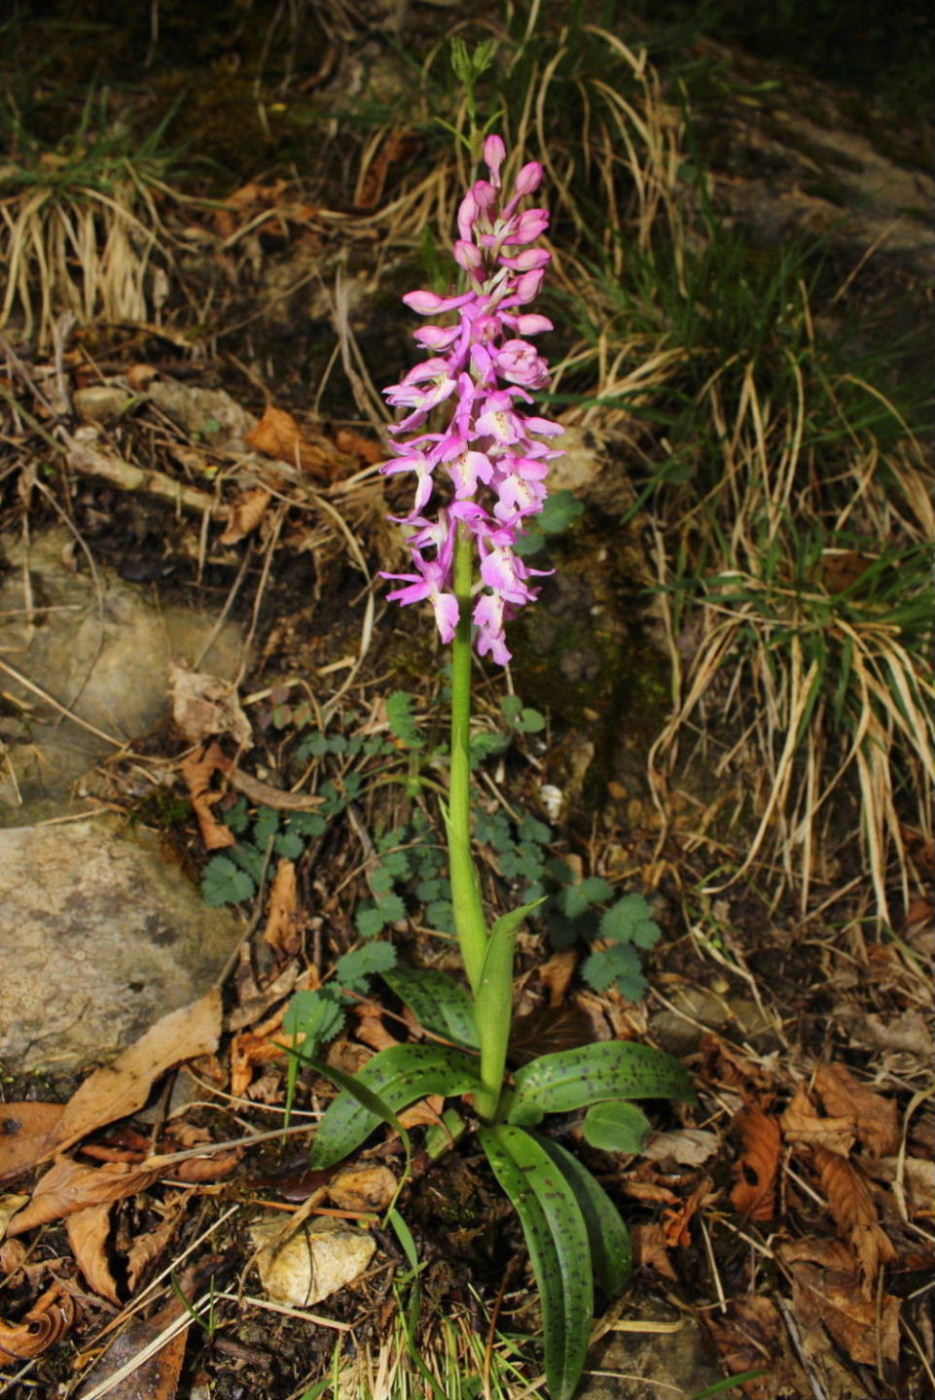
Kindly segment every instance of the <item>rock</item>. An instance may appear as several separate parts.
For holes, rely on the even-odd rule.
[[[0,829],[0,962],[3,994],[0,1006],[0,1059],[15,1072],[74,1071],[102,1061],[137,1039],[163,1014],[196,1000],[210,988],[242,933],[241,922],[230,912],[205,907],[198,890],[161,856],[157,839],[144,832],[127,832],[115,818],[97,817],[52,826]]]
[[[97,384],[77,389],[73,396],[73,406],[79,418],[86,423],[106,423],[118,418],[132,407],[136,400],[136,396],[128,385],[116,382],[105,384]]]
[[[20,544],[7,547],[10,570],[0,586],[0,615],[4,616],[4,657],[40,694],[4,673],[3,691],[22,706],[22,713],[0,715],[0,745],[5,744],[5,782],[0,775],[0,826],[25,823],[67,811],[69,787],[100,759],[117,751],[121,744],[145,733],[169,713],[167,672],[169,661],[196,661],[215,623],[210,614],[174,607],[160,607],[151,589],[125,583],[109,570],[98,565],[95,578],[66,564],[72,539],[66,531],[53,530],[31,542],[27,558],[33,613],[27,614],[23,580],[24,555]],[[238,674],[243,635],[236,625],[227,625],[213,644],[204,664],[220,680]],[[77,724],[40,698],[43,691],[87,724]]]
[[[264,1289],[270,1298],[284,1304],[303,1307],[319,1302],[358,1278],[367,1268],[377,1247],[374,1239],[367,1233],[336,1221],[324,1220],[303,1224],[291,1233],[285,1232],[280,1214],[253,1224],[250,1233],[258,1250],[256,1262]]]

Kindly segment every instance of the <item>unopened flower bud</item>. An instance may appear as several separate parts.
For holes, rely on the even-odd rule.
[[[499,185],[499,172],[505,158],[506,150],[502,139],[499,135],[491,134],[485,141],[483,151],[484,160],[488,167],[494,184]]]

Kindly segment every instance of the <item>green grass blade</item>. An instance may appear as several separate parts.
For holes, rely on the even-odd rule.
[[[314,1169],[330,1166],[354,1152],[383,1120],[397,1124],[394,1114],[429,1094],[452,1095],[479,1091],[477,1061],[459,1051],[436,1045],[400,1045],[377,1053],[355,1077],[344,1076],[325,1065],[314,1062],[316,1070],[343,1085],[344,1090],[327,1109],[320,1123],[312,1146],[310,1162]]]
[[[540,1142],[522,1129],[508,1124],[479,1130],[480,1139],[494,1172],[520,1217],[542,1301],[546,1375],[553,1400],[571,1400],[585,1363],[593,1318],[593,1278],[588,1230],[577,1197],[566,1176]]]

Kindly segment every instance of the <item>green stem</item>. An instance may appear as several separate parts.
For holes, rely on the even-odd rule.
[[[518,928],[528,911],[527,907],[501,918],[488,935],[478,874],[471,850],[470,764],[469,760],[472,658],[471,645],[471,609],[474,563],[472,537],[462,524],[457,526],[454,561],[454,590],[459,602],[459,624],[453,641],[450,787],[447,823],[453,908],[457,935],[465,968],[471,985],[479,1043],[481,1087],[475,1095],[475,1109],[484,1123],[495,1121],[501,1095],[512,1012],[512,983],[513,949]]]
[[[487,946],[487,930],[479,881],[471,850],[470,767],[469,758],[471,699],[471,598],[473,579],[473,547],[469,532],[459,523],[457,527],[454,562],[454,585],[460,608],[459,623],[452,645],[452,687],[450,788],[447,826],[453,910],[460,949],[472,991],[476,996],[481,980]]]

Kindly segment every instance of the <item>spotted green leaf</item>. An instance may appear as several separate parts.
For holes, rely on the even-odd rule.
[[[690,1076],[678,1060],[653,1048],[628,1041],[611,1041],[597,1043],[542,1056],[517,1071],[508,1117],[511,1123],[533,1125],[546,1113],[574,1111],[608,1099],[666,1098],[694,1101],[695,1095]]]
[[[595,1281],[609,1299],[616,1297],[626,1285],[632,1268],[632,1253],[629,1232],[616,1207],[603,1189],[577,1158],[552,1139],[533,1135],[563,1173],[577,1199],[583,1215],[588,1235]]]
[[[446,974],[434,969],[420,969],[397,966],[381,974],[391,989],[412,1011],[423,1028],[439,1036],[470,1048],[477,1048],[478,1040],[471,999],[466,989]]]
[[[429,1094],[455,1095],[479,1090],[477,1061],[460,1051],[437,1045],[396,1045],[375,1055],[355,1077],[355,1082],[381,1102],[385,1109],[394,1114]],[[311,1151],[312,1169],[330,1166],[354,1152],[385,1117],[344,1090],[331,1104],[320,1122]]]
[[[479,1130],[479,1137],[495,1176],[519,1215],[541,1298],[546,1375],[552,1400],[571,1400],[584,1367],[593,1317],[593,1275],[588,1231],[579,1201],[565,1174],[541,1142],[519,1127],[503,1124]]]

